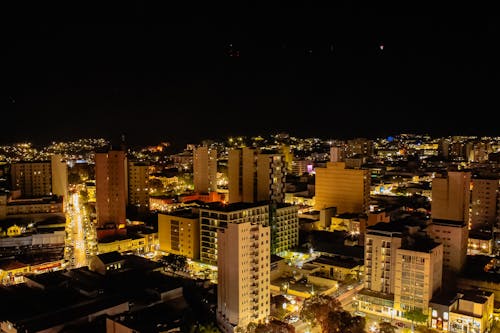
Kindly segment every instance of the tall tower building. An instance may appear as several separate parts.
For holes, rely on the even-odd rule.
[[[271,232],[271,253],[276,254],[298,246],[299,244],[299,227],[298,206],[287,204],[278,204],[275,206],[271,204],[270,211],[271,215],[275,214],[274,219],[272,217],[270,222]]]
[[[338,146],[332,146],[330,149],[330,162],[334,163],[336,162],[340,162],[344,161],[345,156],[344,155],[344,151],[342,147]]]
[[[50,195],[52,192],[52,174],[51,163],[50,161],[32,162],[23,162],[13,163],[11,166],[11,185],[13,190],[20,190],[23,197],[33,197]]]
[[[116,147],[111,147],[107,152],[96,152],[95,157],[96,198],[96,203],[97,223],[99,227],[111,223],[117,226],[125,224],[126,220],[127,188],[126,179],[127,165],[126,152]]]
[[[365,289],[372,291],[389,294],[394,294],[394,283],[396,259],[396,250],[402,245],[402,226],[391,223],[380,223],[366,228],[365,243]]]
[[[229,189],[229,202],[247,202],[270,201],[280,203],[284,201],[285,174],[286,175],[284,159],[283,155],[277,154],[262,153],[255,149],[244,147],[245,148],[232,150],[229,152],[228,167]]]
[[[217,320],[222,332],[233,333],[238,326],[246,328],[250,322],[264,322],[270,313],[270,228],[259,223],[247,222],[230,223],[218,230],[218,257]]]
[[[472,178],[471,205],[471,218],[470,229],[479,229],[483,227],[491,227],[495,226],[497,217],[497,198],[500,186],[500,179],[496,178]]]
[[[218,246],[217,231],[231,223],[236,223],[251,222],[264,225],[268,225],[269,221],[269,205],[260,203],[236,203],[225,205],[218,203],[214,203],[200,209],[200,260],[205,263],[212,265],[217,265],[218,253]]]
[[[355,138],[357,139],[348,140],[347,143],[347,147],[346,152],[348,157],[355,155],[359,155],[372,156],[374,151],[374,146],[373,141],[365,138]]]
[[[63,196],[63,198],[67,198],[68,182],[68,169],[66,161],[64,161],[61,155],[56,154],[51,156],[51,168],[52,188],[52,192],[54,195]]]
[[[401,248],[396,250],[396,272],[394,282],[395,286],[394,303],[394,307],[396,311],[396,316],[402,317],[405,312],[412,309],[418,309],[427,314],[430,301],[435,293],[441,290],[442,282],[442,273],[443,245],[435,242],[429,239],[417,239],[413,242],[405,243]]]
[[[128,204],[132,206],[136,207],[139,213],[145,213],[149,211],[149,170],[150,166],[149,162],[140,162],[128,161]]]
[[[345,169],[345,163],[341,162],[334,163],[328,162],[326,168],[316,168],[316,177],[315,186],[316,190],[315,205],[315,209],[319,210],[331,207],[337,207],[337,214],[348,213],[367,213],[369,210],[370,181],[369,170],[355,169]]]
[[[429,236],[433,238],[437,242],[443,244],[443,269],[445,272],[456,273],[460,272],[465,265],[467,252],[469,231],[467,223],[460,221],[444,220],[434,219],[433,217],[431,224],[427,227]]]
[[[211,192],[215,192],[217,189],[216,177],[217,175],[217,152],[215,149],[211,149],[206,146],[194,148],[193,159],[193,169],[194,191],[203,194],[207,194]]]
[[[431,205],[432,217],[434,219],[439,219],[455,221],[464,221],[469,224],[469,212],[470,194],[471,176],[470,172],[448,171],[447,175],[436,176],[432,181],[432,201]]]
[[[160,250],[170,253],[185,256],[188,258],[198,260],[200,255],[200,227],[199,212],[189,209],[187,210],[181,210],[172,212],[168,214],[158,213],[158,234]]]

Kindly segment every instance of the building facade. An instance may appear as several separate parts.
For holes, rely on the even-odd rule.
[[[221,205],[216,203],[207,207],[200,208],[200,260],[205,263],[212,265],[217,265],[218,253],[218,246],[217,231],[222,228],[226,228],[228,224],[232,223],[237,224],[246,222],[250,222],[265,225],[269,225],[269,205],[260,203],[248,204],[250,203],[236,203],[225,205]]]
[[[66,162],[61,155],[56,154],[51,157],[51,166],[52,194],[60,196],[67,199],[68,183],[68,168]]]
[[[299,226],[298,207],[294,205],[284,204],[276,205],[275,212],[275,220],[271,219],[271,238],[272,242],[271,249],[271,253],[276,254],[297,247],[299,243]]]
[[[13,190],[20,190],[23,197],[33,197],[51,195],[52,191],[52,178],[51,161],[38,161],[36,162],[23,162],[13,163],[11,166],[11,185]]]
[[[326,168],[316,168],[316,174],[315,189],[316,193],[315,202],[315,209],[319,210],[330,207],[337,207],[337,214],[348,213],[368,213],[369,209],[370,181],[370,177],[369,170],[349,169],[345,169],[345,163],[341,162],[334,163],[328,162]]]
[[[125,225],[126,215],[127,193],[126,177],[127,167],[126,151],[111,148],[108,152],[96,152],[95,157],[96,198],[96,203],[97,225],[101,227],[109,223],[115,224],[116,226]]]
[[[145,213],[149,211],[149,172],[150,164],[147,162],[140,162],[128,161],[128,204],[137,208],[138,212]]]
[[[427,314],[430,301],[435,293],[441,290],[442,282],[443,245],[427,239],[425,240],[417,240],[412,244],[406,244],[396,251],[396,264],[394,284],[395,284],[394,303],[394,307],[396,311],[396,316],[403,317],[404,312],[414,309],[418,309]]]
[[[431,206],[432,216],[434,219],[438,219],[456,221],[464,221],[469,224],[469,206],[470,198],[471,176],[471,172],[448,171],[447,175],[437,175],[432,181],[432,201]]]
[[[165,252],[184,256],[191,259],[199,259],[200,255],[200,228],[199,213],[194,212],[190,209],[184,209],[167,214],[159,213],[158,216],[158,230],[159,246],[160,250]]]
[[[497,217],[497,198],[499,191],[499,179],[495,178],[488,179],[484,178],[472,178],[471,205],[471,218],[470,229],[480,229],[483,227],[491,227],[495,226]]]
[[[217,191],[217,152],[215,149],[211,149],[206,146],[194,148],[193,157],[193,175],[194,191],[202,194],[206,194]]]
[[[228,164],[229,192],[229,203],[246,202],[250,203],[266,200],[279,203],[284,202],[284,196],[286,168],[284,158],[282,154],[275,154],[263,153],[256,149],[246,147],[239,149],[234,149],[229,152]]]
[[[270,313],[270,230],[269,226],[264,226],[258,222],[243,222],[241,223],[229,223],[218,230],[218,269],[217,308],[217,319],[219,326],[223,332],[234,332],[237,327],[246,328],[250,322],[256,323],[265,321]]]
[[[431,224],[427,227],[429,236],[433,238],[437,242],[443,244],[443,269],[448,272],[460,272],[463,268],[465,264],[467,255],[469,230],[466,223],[461,221],[439,220],[433,218]]]

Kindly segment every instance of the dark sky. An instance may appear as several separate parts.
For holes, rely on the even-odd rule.
[[[58,12],[45,7],[25,9],[20,6],[10,9],[8,22],[2,24],[1,40],[2,90],[0,142],[31,140],[38,142],[94,136],[113,138],[124,132],[131,143],[144,144],[166,141],[182,143],[234,135],[255,135],[286,131],[293,135],[332,138],[383,136],[405,132],[428,133],[432,135],[467,134],[498,135],[500,19],[496,18],[474,18],[449,15],[422,16],[418,15],[390,16],[375,8],[353,8],[340,6],[333,8],[281,8],[275,11],[251,11],[243,8],[207,13],[142,7],[138,5],[130,8],[108,8],[101,12],[93,8],[79,8],[74,20],[67,14],[62,21]]]

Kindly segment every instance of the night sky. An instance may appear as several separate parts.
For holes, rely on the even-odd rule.
[[[41,6],[26,13],[21,6],[10,9],[11,20],[2,23],[0,60],[2,64],[1,118],[0,143],[29,140],[41,143],[83,137],[114,138],[125,132],[130,143],[152,144],[162,141],[184,143],[233,135],[262,135],[284,131],[299,137],[313,136],[331,138],[387,136],[403,132],[426,133],[437,136],[455,134],[498,135],[500,21],[497,17],[474,19],[455,16],[386,16],[373,8],[357,9],[341,6],[333,8],[282,8],[276,11],[250,11],[240,8],[230,11],[217,11],[213,14],[138,6],[100,11],[95,8],[80,8],[75,19],[66,15],[64,22],[58,19],[60,13]],[[112,19],[106,16],[113,11]]]

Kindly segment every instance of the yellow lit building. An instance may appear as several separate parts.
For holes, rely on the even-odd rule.
[[[491,234],[486,233],[474,232],[470,232],[468,239],[468,246],[467,255],[475,255],[479,254],[484,255],[491,255],[493,252],[493,238]]]
[[[29,273],[30,269],[29,265],[22,263],[18,261],[7,261],[0,264],[0,285],[8,285],[20,283],[24,282],[24,275]]]
[[[17,236],[21,234],[21,227],[20,227],[15,224],[7,228],[7,235],[8,237]]]
[[[339,281],[350,280],[359,280],[363,265],[350,258],[346,259],[339,257],[334,257],[322,256],[317,259],[315,259],[312,263],[320,266],[319,274],[330,279]]]
[[[283,155],[263,153],[258,149],[245,147],[241,149],[233,149],[229,151],[228,162],[228,171],[229,203],[243,202],[248,203],[263,201],[284,202],[284,195],[286,167]]]
[[[149,169],[150,167],[149,162],[128,161],[128,204],[137,208],[138,212],[142,212],[143,213],[149,211]]]
[[[440,175],[435,177],[432,181],[432,201],[431,205],[432,217],[434,219],[438,219],[469,222],[469,204],[470,200],[471,172],[448,171],[447,175]]]
[[[500,184],[499,179],[495,178],[489,179],[483,179],[475,178],[472,180],[471,203],[471,218],[470,229],[477,229],[485,226],[490,227],[495,225],[497,216],[497,192],[498,194]]]
[[[239,223],[228,223],[217,230],[217,235],[219,248],[218,257],[217,320],[223,333],[234,333],[237,327],[246,327],[251,322],[263,322],[269,317],[270,311],[270,244],[271,238],[269,226],[264,226],[258,222],[243,222]]]
[[[429,238],[421,239],[415,239],[414,242],[409,242],[396,251],[396,260],[394,285],[394,308],[396,312],[395,316],[402,317],[405,311],[413,309],[420,309],[424,314],[428,314],[429,303],[435,293],[441,290],[442,282],[443,256],[443,245],[435,242]]]
[[[447,272],[460,272],[463,268],[466,262],[466,258],[468,245],[468,239],[469,231],[466,222],[460,221],[442,220],[434,219],[433,217],[431,224],[427,227],[428,233],[435,241],[443,244],[443,269]]]
[[[346,169],[344,162],[335,162],[337,163],[328,162],[326,168],[316,168],[316,174],[315,189],[316,193],[315,200],[315,209],[319,210],[331,207],[337,207],[337,214],[348,213],[366,213],[369,209],[370,181],[369,170],[351,169]]]
[[[146,247],[146,241],[144,237],[140,237],[136,238],[129,237],[131,238],[119,239],[108,242],[99,241],[97,245],[98,249],[98,253],[107,253],[115,251],[120,252],[125,252],[129,251],[138,252],[144,252]]]
[[[429,306],[430,313],[429,314],[430,320],[428,325],[432,328],[453,333],[474,332],[481,333],[488,332],[493,325],[494,297],[494,293],[487,291],[474,289],[472,290],[462,290],[457,294],[447,298],[439,296],[432,300]]]
[[[200,255],[200,229],[199,214],[190,209],[185,209],[165,214],[162,213],[158,214],[158,228],[159,248],[161,251],[184,256],[191,259],[199,259]]]

